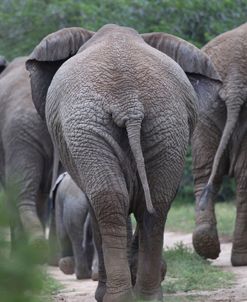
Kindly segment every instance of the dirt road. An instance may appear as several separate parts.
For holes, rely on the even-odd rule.
[[[214,265],[220,267],[224,270],[233,272],[235,275],[235,281],[231,288],[225,289],[220,289],[216,291],[195,291],[184,293],[184,292],[168,295],[165,296],[165,302],[187,302],[191,301],[196,302],[247,302],[247,267],[232,267],[230,263],[231,243],[223,243],[221,246],[221,253],[219,258],[211,263]],[[75,280],[75,276],[67,276],[60,272],[58,268],[49,267],[48,272],[65,287],[54,297],[54,301],[73,302],[95,302],[94,293],[97,283],[90,280],[82,281]],[[172,247],[176,243],[182,241],[185,245],[192,246],[192,238],[191,234],[181,234],[166,232],[164,239],[164,247]]]

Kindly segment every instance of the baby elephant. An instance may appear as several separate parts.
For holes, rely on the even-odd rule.
[[[55,211],[55,223],[56,235],[58,242],[60,253],[59,268],[66,274],[76,274],[77,279],[85,279],[90,277],[94,280],[98,280],[98,255],[94,243],[89,211],[89,204],[86,196],[78,187],[74,182],[68,173],[63,173],[57,180],[53,193],[53,207]]]

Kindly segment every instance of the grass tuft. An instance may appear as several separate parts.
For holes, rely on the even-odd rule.
[[[51,302],[53,301],[52,296],[56,294],[57,292],[63,288],[63,285],[56,280],[50,276],[45,272],[43,272],[43,284],[42,289],[39,295],[38,302],[44,302],[42,301]]]
[[[218,268],[211,265],[209,261],[203,259],[195,253],[192,249],[187,247],[182,243],[178,243],[175,247],[167,250],[164,253],[167,265],[167,274],[165,280],[163,284],[163,288],[166,293],[173,293],[182,291],[187,292],[193,290],[213,290],[219,288],[228,287],[231,285],[234,278],[233,274],[228,272],[223,271]]]

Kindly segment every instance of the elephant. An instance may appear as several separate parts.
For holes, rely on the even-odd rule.
[[[247,100],[247,23],[246,23],[237,28],[222,34],[215,38],[203,47],[202,51],[210,57],[222,79],[222,85],[219,90],[216,102],[209,101],[202,106],[200,112],[197,125],[192,140],[193,171],[196,202],[196,227],[193,233],[193,245],[198,254],[206,258],[210,258],[214,259],[218,257],[220,252],[220,244],[218,236],[214,205],[216,197],[223,180],[224,174],[234,178],[236,182],[236,217],[232,251],[231,256],[231,262],[233,266],[247,265],[247,162],[246,158],[247,136],[247,112],[246,108]]]
[[[163,235],[167,213],[176,194],[182,174],[186,150],[196,122],[197,112],[197,95],[204,95],[203,90],[207,91],[207,85],[217,86],[220,82],[220,78],[210,59],[201,50],[181,39],[165,33],[156,33],[140,34],[133,29],[112,24],[107,24],[94,33],[82,28],[66,28],[45,37],[35,48],[27,60],[26,67],[30,73],[33,102],[41,117],[45,119],[54,144],[58,151],[62,163],[75,182],[88,197],[92,212],[96,244],[99,257],[99,280],[95,295],[97,301],[111,302],[116,301],[132,301],[138,299],[163,301],[161,285],[161,259],[163,244]],[[127,254],[127,220],[130,213],[134,214],[138,224],[138,263],[136,281],[133,288]]]
[[[46,124],[39,116],[32,102],[31,89],[29,74],[25,67],[26,56],[12,60],[0,75],[0,182],[6,191],[7,207],[11,209],[10,216],[11,240],[11,251],[15,252],[17,247],[24,242],[28,243],[39,250],[44,248],[44,253],[47,246],[44,235],[44,226],[46,218],[46,201],[50,190],[52,173],[53,159],[53,145]],[[12,196],[13,190],[17,196]]]
[[[98,280],[98,255],[94,244],[91,225],[88,200],[86,196],[73,181],[68,173],[65,172],[58,178],[53,190],[52,199],[54,214],[56,229],[56,235],[59,247],[60,260],[59,261],[59,268],[66,274],[72,274],[75,272],[77,279],[83,279],[92,278],[94,280]]]

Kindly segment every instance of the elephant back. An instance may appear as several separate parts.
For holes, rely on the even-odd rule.
[[[247,23],[246,23],[230,31],[224,33],[218,36],[204,46],[202,50],[210,57],[214,64],[223,81],[223,83],[229,72],[232,68],[234,73],[240,72],[247,75]]]

